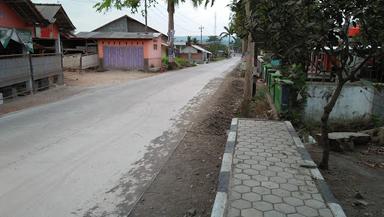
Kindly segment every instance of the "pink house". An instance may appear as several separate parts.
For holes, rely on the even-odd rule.
[[[166,45],[167,36],[150,27],[145,27],[145,25],[138,21],[128,16],[124,16],[102,26],[91,32],[81,32],[77,34],[78,38],[97,40],[97,45],[98,55],[103,68],[110,69],[139,70],[159,69],[162,65],[162,58],[166,53],[167,43]]]
[[[78,37],[86,39],[92,39],[97,41],[98,56],[104,68],[109,69],[141,70],[148,70],[152,68],[160,68],[161,66],[163,40],[162,38],[162,34],[158,33],[140,33],[118,32],[88,32],[86,33],[82,32],[76,35]]]

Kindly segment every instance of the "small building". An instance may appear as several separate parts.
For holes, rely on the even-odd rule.
[[[31,52],[33,52],[33,42],[32,40],[35,35],[35,26],[43,26],[48,24],[48,22],[39,12],[31,1],[29,0],[11,1],[13,0],[4,0],[0,2],[0,55],[6,55],[21,54]]]
[[[211,52],[197,45],[191,45],[189,46],[181,47],[179,52],[179,56],[182,58],[189,60],[190,62],[203,63],[209,62],[212,54]]]
[[[36,27],[36,32],[34,40],[35,48],[35,53],[62,53],[62,38],[68,37],[68,35],[72,35],[72,32],[76,29],[72,22],[65,11],[61,4],[35,4],[36,9],[40,12],[40,14],[50,23],[43,27]]]
[[[76,36],[85,39],[93,39],[97,41],[98,52],[98,56],[105,69],[141,70],[147,70],[151,68],[160,68],[162,63],[161,62],[162,53],[161,49],[162,45],[162,33],[142,33],[120,32],[80,32]]]
[[[141,70],[160,69],[162,65],[162,59],[167,53],[167,43],[168,37],[160,32],[130,17],[125,15],[102,26],[90,32],[81,32],[77,34],[77,37],[86,40],[95,40],[97,44],[97,51],[102,67],[106,69]]]
[[[68,34],[76,28],[73,25],[61,5],[35,5],[29,0],[2,0],[0,3],[0,93],[6,98],[24,94],[38,90],[47,88],[53,83],[63,83],[63,76],[61,50],[61,44],[60,42],[61,34]]]

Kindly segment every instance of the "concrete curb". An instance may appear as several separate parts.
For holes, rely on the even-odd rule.
[[[308,152],[305,148],[305,147],[301,140],[297,134],[296,131],[290,121],[285,121],[288,131],[292,137],[298,149],[298,151],[301,155],[304,160],[304,164],[309,167],[313,178],[316,184],[326,203],[335,217],[346,217],[346,215],[343,210],[341,206],[337,200],[334,196],[329,187],[322,176],[320,171]]]
[[[233,156],[235,148],[237,134],[238,120],[237,118],[233,118],[231,124],[230,131],[229,131],[227,140],[223,157],[219,176],[217,192],[212,210],[211,217],[224,217],[226,213],[227,204],[228,200],[228,194],[232,170],[232,166]]]

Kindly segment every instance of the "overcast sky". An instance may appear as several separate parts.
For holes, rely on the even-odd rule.
[[[230,13],[230,10],[227,6],[232,0],[216,0],[215,5],[212,7],[204,8],[203,6],[199,8],[195,8],[189,3],[180,4],[176,9],[175,22],[176,36],[184,36],[188,35],[195,36],[200,35],[199,25],[204,26],[203,35],[213,35],[215,31],[214,25],[215,23],[215,12],[217,17],[217,35],[223,31],[223,27],[228,25]],[[135,18],[140,21],[145,22],[140,12],[137,14],[131,14],[127,8],[120,11],[114,9],[104,13],[98,13],[93,7],[94,4],[98,2],[98,0],[31,0],[35,3],[61,3],[72,21],[77,28],[76,32],[85,31],[90,31],[100,26],[126,14]],[[159,4],[154,8],[150,8],[148,12],[148,25],[164,33],[167,33],[167,14],[166,5],[164,0],[158,0]]]

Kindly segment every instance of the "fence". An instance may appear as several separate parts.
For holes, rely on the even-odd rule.
[[[24,82],[30,80],[31,72],[31,70],[29,58],[27,55],[11,55],[7,56],[1,56],[0,59],[0,87],[8,86],[14,84]]]
[[[98,55],[96,54],[87,55],[77,54],[70,54],[72,55],[67,55],[63,56],[63,67],[66,69],[86,69],[95,67],[99,66],[99,62]]]
[[[63,58],[63,68],[66,69],[80,69],[81,63],[81,54],[73,54],[69,55],[64,55]]]
[[[61,54],[39,54],[37,55],[25,54],[23,55],[10,55],[0,56],[0,88],[14,85],[20,83],[26,82],[27,91],[28,90],[32,91],[36,90],[35,85],[35,81],[40,79],[47,78],[54,76],[57,76],[58,80],[58,83],[62,83],[63,81],[62,58]]]
[[[33,72],[33,77],[35,80],[52,76],[61,74],[63,73],[62,66],[61,54],[50,54],[48,55],[32,55],[31,59]]]

